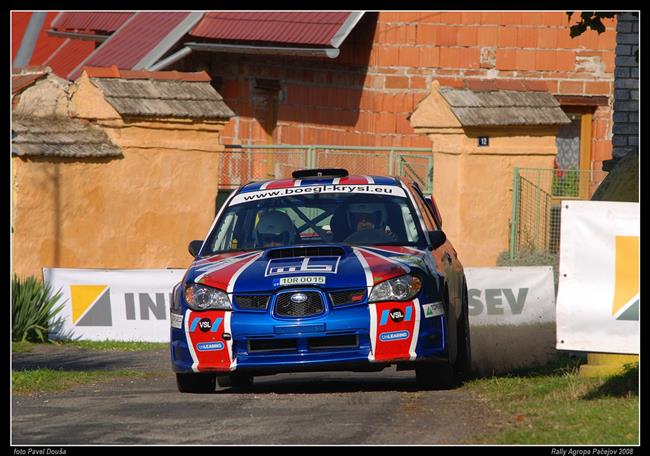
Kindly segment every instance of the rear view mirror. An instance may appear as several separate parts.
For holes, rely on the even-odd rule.
[[[203,243],[203,240],[194,240],[189,243],[188,248],[189,253],[195,258],[197,257],[201,247]]]

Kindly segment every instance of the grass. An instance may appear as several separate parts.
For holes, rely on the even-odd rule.
[[[55,392],[68,390],[81,385],[107,381],[120,378],[144,378],[154,374],[127,370],[103,371],[69,371],[49,369],[33,369],[35,370],[12,371],[12,390],[14,394],[30,394],[48,392]]]
[[[107,351],[144,351],[161,349],[165,349],[169,348],[169,343],[139,342],[133,342],[115,341],[107,340],[103,341],[69,340],[50,340],[49,345],[73,347],[92,350]],[[36,346],[43,345],[25,341],[23,342],[12,342],[12,353],[25,353],[32,352]]]
[[[503,424],[489,434],[474,439],[471,443],[480,444],[584,445],[639,445],[639,402],[638,365],[629,365],[620,375],[603,378],[583,378],[578,376],[579,363],[562,354],[553,364],[536,369],[521,370],[506,375],[474,380],[466,383],[466,388],[481,401],[502,417]]]

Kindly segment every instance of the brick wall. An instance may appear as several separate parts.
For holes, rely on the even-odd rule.
[[[222,136],[223,143],[255,143],[326,144],[431,147],[430,139],[414,133],[406,118],[429,92],[432,80],[437,78],[443,86],[463,87],[466,83],[483,84],[486,80],[502,89],[522,89],[522,82],[532,82],[556,95],[587,97],[610,97],[613,92],[616,39],[616,20],[605,20],[606,30],[602,35],[590,30],[573,40],[569,35],[570,23],[565,12],[392,12],[367,13],[341,47],[341,55],[336,59],[269,57],[228,54],[194,53],[183,64],[194,69],[207,69],[211,74],[222,78],[221,92],[226,102],[239,116],[230,122]],[[611,157],[611,107],[606,104],[598,107],[594,114],[593,158],[596,163]],[[270,140],[264,127],[265,107],[254,81],[257,77],[280,80],[277,123]]]
[[[639,77],[639,65],[635,55],[639,46],[639,22],[638,17],[630,13],[625,13],[618,16],[617,30],[616,63],[614,97],[613,134],[613,158],[618,159],[633,151],[638,150],[639,130],[639,93],[638,89]],[[606,171],[611,167],[611,163],[605,167]]]

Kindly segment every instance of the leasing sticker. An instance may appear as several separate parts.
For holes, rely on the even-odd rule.
[[[304,285],[308,284],[313,285],[324,285],[326,281],[325,276],[298,276],[294,277],[283,277],[278,280],[278,286],[297,285]]]

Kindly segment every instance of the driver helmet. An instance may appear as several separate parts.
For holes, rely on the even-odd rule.
[[[374,224],[375,229],[380,229],[385,225],[384,208],[383,204],[373,203],[354,203],[349,206],[348,214],[349,218],[348,220],[351,227],[356,227],[359,222],[363,220],[370,221]]]
[[[295,242],[295,227],[288,215],[279,211],[275,210],[266,213],[261,216],[255,228],[255,235],[258,245],[263,245],[271,243],[275,243],[281,245],[289,245]]]

